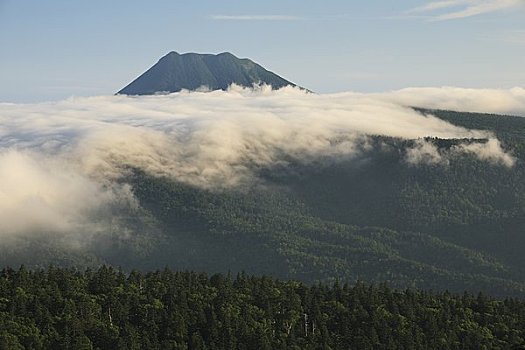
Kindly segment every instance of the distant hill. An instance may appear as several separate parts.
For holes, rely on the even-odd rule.
[[[233,83],[246,87],[251,87],[255,84],[265,84],[270,85],[275,89],[290,85],[295,87],[293,83],[267,70],[249,59],[241,59],[228,52],[221,53],[216,55],[191,53],[181,54],[174,52],[170,52],[159,60],[156,64],[128,85],[118,92],[118,94],[135,95],[147,95],[164,92],[177,92],[183,89],[196,90],[203,87],[213,90],[225,90]]]

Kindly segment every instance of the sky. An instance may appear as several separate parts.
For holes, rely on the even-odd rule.
[[[381,92],[410,87],[452,87],[505,89],[525,86],[523,62],[525,55],[525,0],[369,0],[365,1],[343,0],[312,1],[308,0],[269,0],[261,2],[241,0],[203,0],[199,1],[165,0],[136,1],[132,0],[51,0],[0,0],[0,102],[27,102],[54,101],[76,96],[111,95],[126,85],[170,51],[208,53],[231,52],[239,57],[247,57],[291,81],[319,93],[347,91],[366,92]]]

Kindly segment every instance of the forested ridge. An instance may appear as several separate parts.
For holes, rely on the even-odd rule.
[[[80,271],[53,267],[32,271],[22,267],[16,270],[5,268],[0,272],[0,349],[299,349],[525,349],[525,301],[510,299],[498,300],[479,294],[419,291],[411,289],[395,290],[384,284],[377,285],[358,282],[352,285],[342,283],[306,285],[300,282],[279,280],[264,276],[220,274],[209,275],[193,272],[177,272],[167,269],[144,273],[133,271],[129,274],[104,266],[95,270]]]
[[[169,177],[154,176],[138,169],[130,169],[122,183],[129,185],[137,205],[133,211],[115,213],[110,229],[94,239],[78,245],[71,244],[60,236],[38,232],[0,247],[0,266],[17,266],[24,264],[31,268],[44,268],[49,265],[97,268],[103,264],[122,267],[124,271],[149,271],[165,267],[212,273],[240,272],[301,281],[310,285],[320,283],[330,284],[337,280],[352,284],[359,280],[371,283],[386,283],[391,287],[476,293],[480,291],[494,297],[525,297],[525,180],[525,118],[454,112],[419,110],[466,128],[488,130],[500,140],[503,148],[515,161],[512,166],[477,157],[475,153],[455,152],[462,145],[485,145],[488,139],[447,139],[429,138],[414,140],[368,135],[366,148],[348,157],[323,157],[306,161],[289,157],[275,164],[253,168],[253,183],[233,188],[213,189],[197,187]],[[407,154],[423,142],[433,146],[442,160],[413,164],[407,161]]]

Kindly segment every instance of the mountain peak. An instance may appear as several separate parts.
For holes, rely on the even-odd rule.
[[[201,54],[192,52],[181,54],[175,51],[171,51],[160,59],[157,63],[128,85],[118,92],[118,94],[135,95],[146,95],[164,92],[177,92],[183,89],[196,90],[202,87],[206,87],[211,90],[225,90],[232,84],[248,87],[259,84],[266,84],[271,86],[275,89],[290,85],[295,85],[274,73],[267,70],[249,59],[241,59],[229,52],[224,52],[217,54]]]
[[[227,56],[235,58],[237,58],[236,56],[229,52],[223,52],[216,55],[219,56]]]

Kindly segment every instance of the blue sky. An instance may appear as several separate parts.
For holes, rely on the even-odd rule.
[[[290,80],[317,92],[354,91],[383,91],[412,86],[453,86],[483,88],[505,88],[525,85],[525,0],[369,0],[365,1],[341,0],[312,1],[306,0],[229,1],[211,0],[200,1],[164,0],[138,1],[108,0],[0,0],[0,102],[24,102],[54,100],[75,96],[106,95],[116,92],[148,68],[169,51],[213,53],[229,51],[240,57],[248,57]]]

